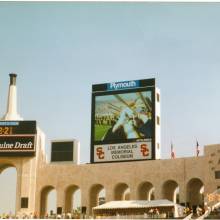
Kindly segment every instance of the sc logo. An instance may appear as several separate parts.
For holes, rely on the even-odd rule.
[[[149,149],[147,145],[148,144],[141,144],[140,148],[142,149],[140,150],[142,154],[142,156],[147,157],[145,156],[149,156]]]
[[[99,159],[104,159],[104,152],[102,147],[98,147],[97,149],[96,147],[96,155],[97,155]]]

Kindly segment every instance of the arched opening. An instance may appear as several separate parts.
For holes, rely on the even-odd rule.
[[[16,197],[17,177],[17,172],[16,168],[11,165],[7,165],[3,164],[5,165],[0,165],[0,196],[1,200],[0,211],[0,215],[4,213],[8,215],[9,218],[13,218],[15,216],[16,212]]]
[[[92,186],[90,190],[90,213],[92,212],[92,208],[101,204],[102,202],[102,205],[104,200],[105,202],[105,198],[106,194],[104,186],[100,184],[96,184]]]
[[[155,199],[154,192],[155,192],[155,188],[154,188],[152,183],[148,182],[144,182],[140,184],[138,188],[138,199],[141,200],[149,200],[147,201],[153,200]]]
[[[130,189],[127,184],[123,183],[118,183],[120,184],[117,184],[114,190],[114,199],[117,200],[130,200]]]
[[[177,187],[174,192],[174,202],[178,204],[180,203],[179,192],[179,187]]]
[[[98,205],[100,205],[104,204],[106,200],[105,195],[105,189],[104,188],[99,192],[98,197]]]
[[[131,189],[127,188],[124,193],[123,198],[123,200],[130,200],[130,190]]]
[[[169,180],[167,181],[163,184],[162,191],[163,199],[165,199],[175,202],[173,203],[178,203],[179,201],[179,187],[176,181],[173,180]]]
[[[54,215],[52,214],[56,213],[56,191],[54,187],[52,186],[47,186],[42,189],[41,194],[40,211],[40,216],[43,217],[47,215]]]
[[[81,191],[78,186],[74,185],[72,185],[68,187],[67,188],[65,192],[65,211],[66,213],[70,213],[75,212],[73,213],[79,212],[79,208],[81,207]]]
[[[192,178],[187,184],[187,202],[188,202],[190,206],[195,206],[199,205],[203,206],[204,200],[204,185],[202,181],[198,178]]]

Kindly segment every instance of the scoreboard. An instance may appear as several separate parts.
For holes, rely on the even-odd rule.
[[[91,127],[91,163],[119,162],[126,161],[149,160],[156,159],[156,150],[155,146],[156,134],[156,125],[155,121],[156,109],[155,99],[156,89],[155,78],[151,79],[135,80],[92,85],[92,104]]]
[[[35,146],[37,130],[36,127],[36,121],[0,121],[0,156],[34,156],[35,154]]]

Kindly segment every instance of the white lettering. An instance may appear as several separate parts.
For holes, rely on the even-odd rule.
[[[119,89],[127,88],[132,87],[136,87],[136,82],[134,81],[126,81],[126,82],[110,83],[110,89],[118,90]]]
[[[13,148],[18,149],[31,149],[33,144],[31,143],[33,142],[30,142],[26,144],[21,144],[20,142],[16,142],[15,145],[15,147]]]
[[[12,149],[13,148],[13,144],[8,144],[5,142],[2,144],[0,144],[0,149]]]

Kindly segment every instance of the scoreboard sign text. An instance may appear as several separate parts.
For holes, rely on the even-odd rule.
[[[94,162],[111,161],[119,161],[136,160],[140,160],[151,159],[152,155],[152,152],[151,141],[147,142],[148,141],[143,141],[145,142],[129,143],[113,144],[99,145],[95,145],[94,158]]]
[[[0,156],[33,156],[35,153],[35,149],[36,127],[36,121],[0,121]]]

